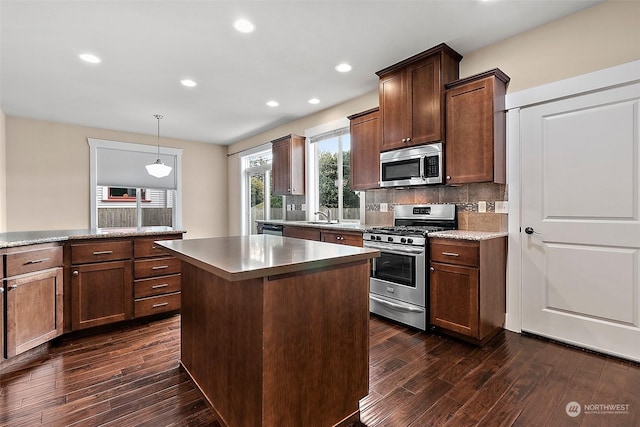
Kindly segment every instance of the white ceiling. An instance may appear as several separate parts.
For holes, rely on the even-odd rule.
[[[7,115],[155,135],[158,128],[153,114],[163,114],[161,136],[226,145],[375,90],[378,80],[374,72],[445,41],[461,55],[593,5],[599,0],[534,0],[322,1],[209,1],[173,0],[117,1],[0,0],[1,28],[0,98],[2,111]],[[256,32],[242,35],[233,28],[233,22],[241,16],[255,22]],[[81,61],[77,55],[90,51],[104,60],[95,66]],[[344,75],[333,70],[336,64],[346,61],[354,68]],[[196,88],[185,88],[178,82],[187,76],[199,83]],[[272,109],[264,104],[274,98],[281,106]],[[313,106],[306,101],[315,96],[322,102]]]

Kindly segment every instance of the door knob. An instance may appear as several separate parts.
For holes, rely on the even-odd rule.
[[[526,227],[525,230],[524,230],[526,234],[530,235],[535,233],[535,230],[531,227]]]

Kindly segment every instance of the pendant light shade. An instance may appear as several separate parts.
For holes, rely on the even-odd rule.
[[[164,117],[161,115],[154,115],[158,122],[157,143],[158,150],[157,155],[157,160],[153,163],[145,166],[148,173],[152,176],[159,178],[165,177],[171,173],[172,168],[164,164],[160,159],[160,147],[159,143],[160,131],[160,120]]]

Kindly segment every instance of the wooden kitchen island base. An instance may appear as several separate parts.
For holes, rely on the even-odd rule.
[[[278,255],[265,257],[272,260],[267,264],[281,266],[262,271],[262,277],[249,277],[245,274],[227,274],[187,256],[183,258],[182,275],[181,362],[223,423],[229,426],[334,426],[346,420],[358,420],[359,400],[368,394],[368,322],[369,258],[376,256],[362,248],[342,248],[338,245],[272,236],[250,236],[246,242],[264,240],[263,244],[277,243],[275,251],[282,251],[282,245],[308,251],[315,261],[296,265],[291,271],[270,275],[269,271],[287,271],[276,259],[287,259]],[[335,254],[335,259],[323,259],[328,254]],[[339,253],[357,255],[339,257]]]

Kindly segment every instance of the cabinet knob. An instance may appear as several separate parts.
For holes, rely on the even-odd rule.
[[[446,178],[448,180],[452,179],[451,178],[451,176],[447,175]]]
[[[434,267],[430,267],[430,271],[435,271],[435,268]]]
[[[411,140],[410,136],[409,138],[406,138],[406,142],[410,142]]]
[[[72,274],[75,276],[78,276],[79,274],[80,273],[76,270],[74,270]]]
[[[402,140],[403,143],[407,142],[407,140],[408,139],[404,138]]]
[[[4,287],[0,286],[0,294],[4,293]]]
[[[10,289],[17,289],[18,287],[18,285],[16,284],[12,285],[11,284]]]

